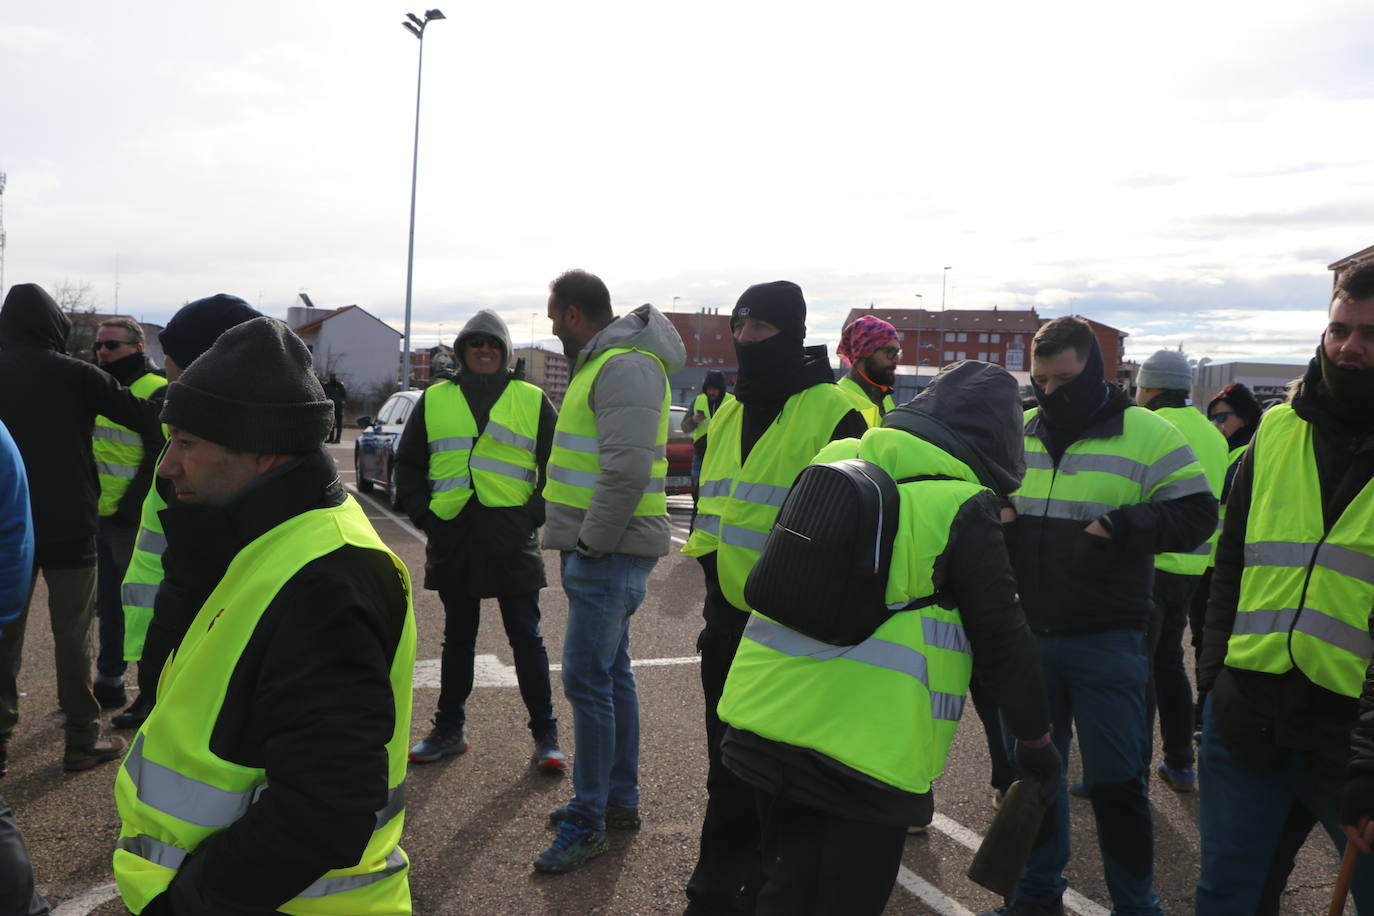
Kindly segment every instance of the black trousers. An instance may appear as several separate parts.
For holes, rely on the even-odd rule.
[[[700,674],[705,702],[705,721],[708,757],[707,793],[708,800],[701,833],[698,861],[686,888],[689,915],[754,913],[754,899],[762,882],[758,802],[754,788],[723,765],[720,742],[726,728],[715,712],[748,615],[731,606],[720,591],[712,555],[703,565],[706,571],[705,626],[697,642],[702,659]]]
[[[36,892],[32,864],[21,832],[14,819],[12,808],[0,797],[0,911],[9,916],[46,916],[50,911],[47,902]]]
[[[761,796],[762,847],[765,882],[757,897],[755,916],[881,916],[899,871],[906,835],[905,828],[845,818],[809,807],[780,796]]]
[[[1184,631],[1189,622],[1189,609],[1200,578],[1156,570],[1154,586],[1154,616],[1151,629],[1152,689],[1149,695],[1152,737],[1154,715],[1157,708],[1165,764],[1174,769],[1191,769],[1194,764],[1193,734],[1194,714],[1192,686],[1184,665],[1183,644]]]

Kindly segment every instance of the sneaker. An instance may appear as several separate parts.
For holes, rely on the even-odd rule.
[[[419,763],[427,763],[437,761],[443,756],[464,754],[472,746],[466,739],[464,733],[460,728],[456,733],[446,734],[436,728],[424,739],[410,749],[408,756],[411,761]]]
[[[538,769],[556,773],[567,769],[567,760],[565,754],[561,751],[556,734],[546,735],[535,742],[535,748],[533,758],[535,765]]]
[[[641,822],[638,806],[624,806],[608,804],[604,812],[605,824],[608,829],[623,830],[635,830],[640,828]],[[570,817],[567,806],[553,810],[549,815],[550,824],[556,826],[560,825]]]
[[[153,707],[153,702],[144,695],[140,693],[124,711],[115,715],[111,719],[111,725],[116,728],[123,729],[138,729],[147,718]]]
[[[1002,789],[996,789],[992,795],[991,804],[994,811],[999,811],[1006,795],[1006,790]]]
[[[1062,900],[1053,904],[1045,905],[1037,905],[1022,903],[1008,903],[998,907],[980,912],[977,916],[1066,916]]]
[[[558,831],[551,845],[540,853],[533,863],[534,870],[544,873],[559,874],[572,871],[591,859],[604,853],[610,848],[605,830],[595,830],[577,815],[569,815],[558,824]]]
[[[922,835],[928,832],[929,825],[909,825],[906,831],[908,835]]]
[[[123,754],[127,745],[123,738],[112,737],[104,740],[94,740],[89,744],[67,746],[64,755],[63,766],[66,771],[84,771],[106,762],[120,758]]]
[[[126,705],[127,701],[126,689],[122,681],[109,682],[96,679],[92,685],[92,691],[102,709],[118,709]]]
[[[1193,768],[1179,769],[1172,768],[1162,763],[1155,769],[1159,777],[1173,790],[1180,793],[1190,792],[1196,790],[1196,774]]]
[[[1090,793],[1084,781],[1070,783],[1068,790],[1069,794],[1075,797],[1082,798],[1090,798]]]

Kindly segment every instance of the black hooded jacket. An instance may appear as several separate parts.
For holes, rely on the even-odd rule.
[[[1243,762],[1262,767],[1287,750],[1311,753],[1318,787],[1330,791],[1341,784],[1351,747],[1351,729],[1356,719],[1357,701],[1317,686],[1295,668],[1279,676],[1227,667],[1224,661],[1237,612],[1244,561],[1244,543],[1253,493],[1256,444],[1252,441],[1232,480],[1223,530],[1219,536],[1198,673],[1198,691],[1210,691],[1214,720],[1227,747]],[[1313,428],[1314,454],[1326,525],[1330,527],[1354,498],[1374,477],[1374,426],[1352,422],[1323,389],[1319,357],[1312,360],[1292,401],[1294,411]],[[1369,685],[1358,705],[1363,719],[1355,739],[1355,768],[1374,772],[1374,703]]]
[[[143,911],[146,916],[240,916],[271,913],[328,870],[357,863],[376,825],[375,813],[386,805],[388,765],[385,747],[394,730],[395,715],[389,673],[405,622],[406,606],[401,580],[388,557],[374,550],[347,546],[306,564],[270,602],[236,666],[209,741],[211,750],[226,761],[266,769],[269,786],[243,817],[213,836],[184,863],[169,888]],[[176,608],[158,609],[190,624],[236,554],[251,541],[289,519],[310,510],[338,505],[345,497],[332,459],[322,448],[274,469],[221,508],[182,504],[159,513],[170,540],[181,549],[164,554],[167,579],[178,583]]]
[[[0,311],[0,418],[10,430],[25,461],[34,520],[37,564],[74,567],[94,565],[94,536],[97,530],[99,485],[92,453],[92,429],[96,415],[103,415],[153,441],[161,439],[157,405],[133,395],[101,368],[66,355],[63,348],[71,325],[50,295],[34,284],[17,284],[11,288]]]
[[[942,372],[920,396],[884,416],[883,427],[901,429],[940,448],[970,467],[988,490],[964,502],[954,518],[944,552],[936,559],[932,575],[937,589],[958,606],[973,653],[976,676],[996,698],[1014,736],[1030,741],[1049,731],[1048,705],[1039,666],[1038,652],[1019,603],[1000,516],[1005,497],[1020,484],[1025,469],[1017,387],[1012,377],[998,366],[966,360]],[[858,820],[899,825],[928,823],[933,809],[931,793],[915,795],[880,782],[820,754],[765,739],[749,732],[732,728],[725,734],[724,753],[728,766],[746,780],[771,792],[779,791],[806,805]]]

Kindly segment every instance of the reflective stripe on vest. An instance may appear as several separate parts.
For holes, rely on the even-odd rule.
[[[97,416],[92,427],[92,452],[100,487],[98,513],[100,517],[112,517],[143,460],[143,440],[139,434],[102,416]],[[133,381],[127,388],[136,396],[145,399],[166,385],[166,379],[149,371]]]
[[[1284,403],[1266,411],[1253,441],[1253,485],[1246,527],[1240,595],[1225,662],[1232,668],[1280,674],[1296,666],[1313,683],[1343,696],[1358,697],[1374,648],[1368,629],[1369,608],[1374,605],[1374,482],[1367,482],[1328,530],[1325,522],[1311,426]]]
[[[663,362],[653,353],[633,348],[617,347],[607,350],[590,359],[576,371],[566,391],[562,409],[557,422],[552,451],[546,469],[547,478],[543,493],[546,500],[584,510],[590,507],[593,493],[600,479],[601,469],[595,414],[589,403],[596,378],[611,359],[629,353],[638,353],[651,357],[663,372]],[[666,450],[670,405],[670,389],[665,371],[663,376],[664,386],[649,480],[634,511],[634,516],[663,516],[667,514],[665,479],[667,468]]]
[[[309,891],[282,905],[282,911],[307,916],[409,916],[411,911],[405,857],[398,844],[404,822],[404,791],[415,647],[415,628],[407,569],[382,543],[354,499],[349,496],[341,506],[302,513],[266,533],[240,551],[189,627],[180,647],[164,668],[157,702],[116,775],[115,795],[122,822],[113,866],[122,899],[137,914],[172,881],[179,859],[198,850],[215,832],[235,823],[252,804],[271,790],[265,770],[224,761],[211,751],[209,743],[232,675],[267,606],[294,575],[310,562],[348,544],[388,554],[405,589],[408,609],[390,672],[396,724],[386,747],[388,796],[375,815],[376,827],[356,866],[325,872]]]
[[[1150,501],[1161,501],[1212,490],[1201,466],[1174,426],[1153,412],[1132,405],[1122,413],[1123,430],[1120,435],[1078,439],[1062,454],[1057,468],[1040,437],[1027,433],[1024,438],[1027,470],[1021,486],[1010,498],[1018,514],[1088,523],[1120,507]],[[1026,413],[1027,426],[1039,412],[1034,407]]]
[[[121,598],[124,614],[123,654],[127,661],[141,660],[147,630],[152,617],[156,593],[164,576],[162,562],[162,557],[167,545],[158,512],[167,507],[156,485],[152,485],[141,506],[140,527],[128,568],[123,577],[121,588]]]
[[[492,407],[486,426],[479,436],[476,422],[460,386],[446,380],[436,384],[424,391],[424,419],[429,450],[428,479],[431,512],[443,520],[456,517],[475,492],[481,505],[492,507],[522,506],[533,496],[537,479],[535,450],[543,392],[527,382],[512,379]]]
[[[856,407],[849,396],[830,383],[819,383],[791,396],[740,466],[743,405],[736,400],[718,409],[702,466],[695,527],[682,552],[695,557],[717,551],[717,574],[724,597],[736,608],[748,610],[743,593],[745,580],[757,559],[779,510],[795,478],[829,440],[839,422]]]
[[[1192,406],[1159,408],[1154,412],[1173,424],[1185,438],[1202,468],[1215,498],[1220,498],[1228,465],[1228,448],[1225,438],[1202,412]],[[1199,576],[1205,572],[1212,549],[1213,535],[1191,551],[1158,554],[1155,559],[1156,569],[1176,574]]]
[[[791,746],[811,749],[884,783],[910,793],[925,793],[942,771],[962,710],[974,659],[958,610],[935,605],[896,612],[867,639],[854,646],[835,646],[814,640],[757,613],[751,616],[732,665],[718,709],[721,718],[733,726]],[[816,458],[820,463],[858,456],[874,462],[896,478],[929,474],[957,476],[962,479],[917,481],[900,485],[901,513],[885,599],[902,607],[935,591],[932,575],[936,560],[948,547],[950,530],[962,504],[985,489],[973,481],[973,472],[943,451],[900,430],[874,428],[861,439],[831,443]]]

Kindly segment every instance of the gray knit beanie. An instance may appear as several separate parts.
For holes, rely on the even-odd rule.
[[[283,322],[267,317],[259,317],[226,330],[206,352],[194,360],[178,380],[168,386],[161,421],[235,451],[280,455],[299,454],[317,449],[332,432],[334,409],[313,372],[311,356],[306,346]]]
[[[1192,371],[1184,354],[1174,350],[1161,349],[1152,354],[1141,366],[1138,373],[1136,383],[1139,388],[1147,388],[1190,391],[1192,386]]]

